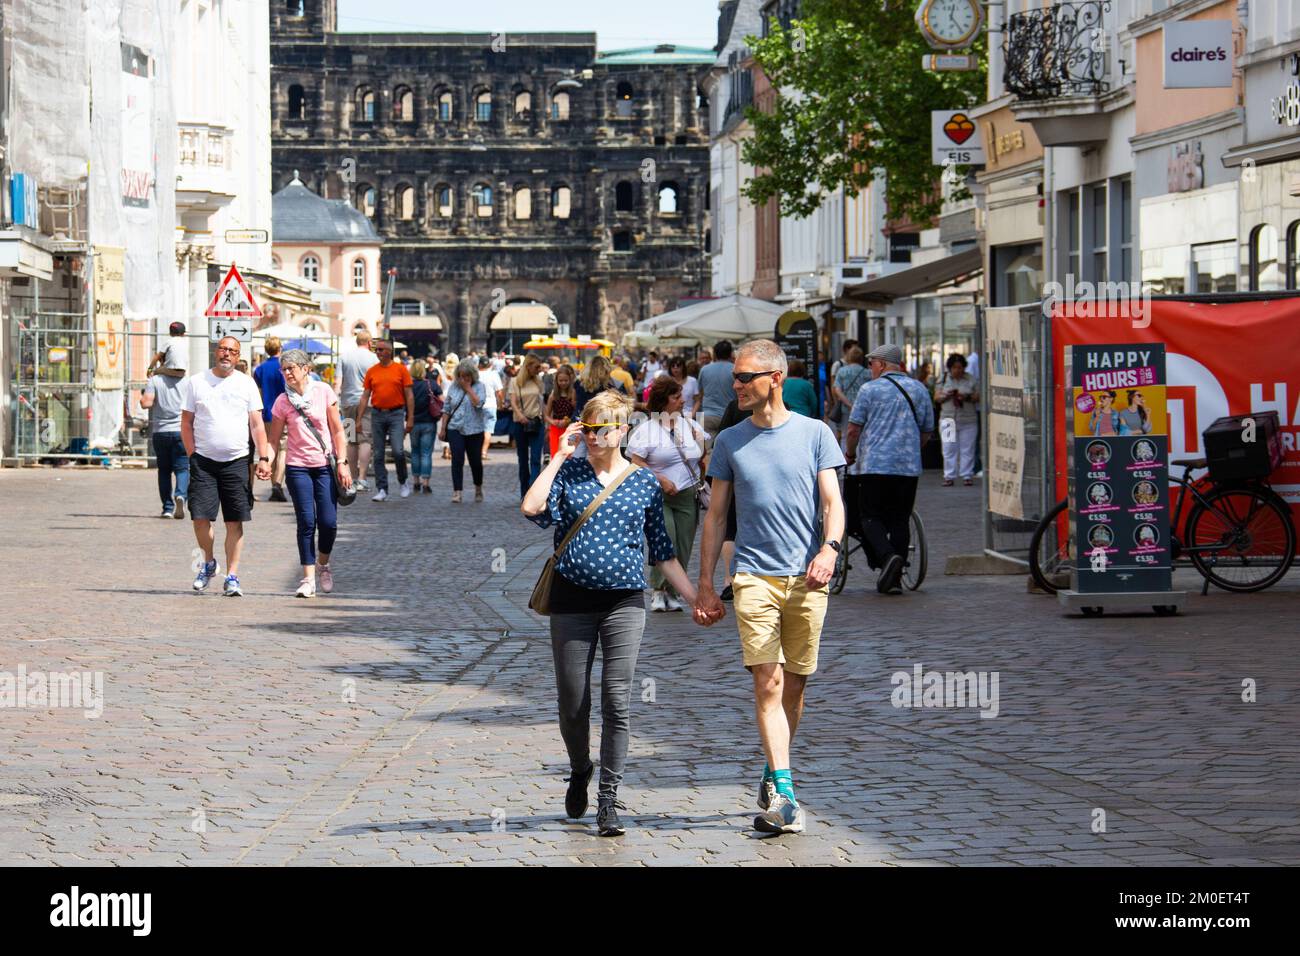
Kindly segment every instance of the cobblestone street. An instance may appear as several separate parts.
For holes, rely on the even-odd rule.
[[[0,470],[0,600],[4,609],[0,672],[103,671],[105,708],[98,720],[72,708],[0,709],[0,845],[9,863],[26,864],[1011,864],[1300,864],[1300,677],[1292,616],[1300,586],[1297,574],[1263,595],[1199,594],[1199,577],[1180,581],[1195,592],[1182,616],[1063,617],[1052,597],[1027,593],[1023,576],[945,577],[945,556],[979,552],[979,488],[943,488],[927,474],[918,504],[931,538],[930,575],[920,593],[879,597],[865,567],[855,567],[844,593],[831,599],[821,659],[794,751],[794,775],[810,821],[806,834],[761,840],[750,828],[761,756],[733,618],[703,630],[682,614],[648,614],[624,789],[629,831],[622,840],[597,839],[591,813],[580,823],[562,817],[567,762],[558,732],[547,624],[525,606],[551,537],[518,515],[514,451],[493,449],[486,503],[452,506],[446,462],[436,461],[435,494],[374,505],[366,494],[342,514],[334,595],[293,600],[297,574],[291,505],[258,502],[245,544],[242,601],[191,592],[192,526],[158,519],[154,472],[57,469]],[[976,707],[899,709],[891,704],[892,673],[922,670],[998,672],[997,716],[984,719]],[[1256,681],[1257,701],[1242,701],[1244,679]]]

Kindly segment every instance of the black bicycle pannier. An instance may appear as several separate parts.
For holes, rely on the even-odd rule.
[[[1204,431],[1203,436],[1206,460],[1211,479],[1217,483],[1266,478],[1283,460],[1283,451],[1279,427],[1279,416],[1275,410],[1219,418]],[[1254,430],[1243,424],[1248,419],[1254,419]]]

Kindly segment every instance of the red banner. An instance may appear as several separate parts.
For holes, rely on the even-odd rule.
[[[1065,402],[1062,384],[1065,349],[1074,344],[1164,342],[1167,348],[1169,460],[1204,456],[1201,434],[1215,419],[1234,414],[1272,410],[1278,413],[1285,456],[1282,464],[1269,478],[1274,490],[1290,503],[1294,520],[1300,525],[1300,354],[1300,296],[1265,301],[1226,303],[1155,300],[1141,304],[1146,313],[1136,321],[1126,303],[1063,303],[1056,306],[1052,319],[1055,471],[1058,499],[1066,497]],[[1181,474],[1181,469],[1171,468],[1171,474]]]

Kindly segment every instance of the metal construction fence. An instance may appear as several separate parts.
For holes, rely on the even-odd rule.
[[[112,342],[96,344],[96,330],[87,326],[85,313],[39,312],[14,322],[13,427],[15,457],[26,461],[62,460],[111,462],[116,459],[147,459],[153,457],[148,435],[149,412],[140,402],[155,354],[166,346],[170,336],[152,331],[155,320],[127,320],[125,332],[114,334]],[[310,338],[325,350],[315,357],[321,377],[333,384],[339,340],[315,332]],[[122,367],[122,387],[107,389],[96,387],[96,352]],[[212,346],[205,335],[185,335],[190,355],[212,356]],[[254,350],[246,344],[243,357],[252,364]]]

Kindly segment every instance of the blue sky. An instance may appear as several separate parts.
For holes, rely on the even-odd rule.
[[[478,0],[456,3],[409,0],[338,0],[339,30],[353,32],[535,32],[597,32],[598,49],[604,50],[671,42],[683,45],[712,47],[716,39],[717,0],[562,0],[558,3],[542,3],[535,0]]]

